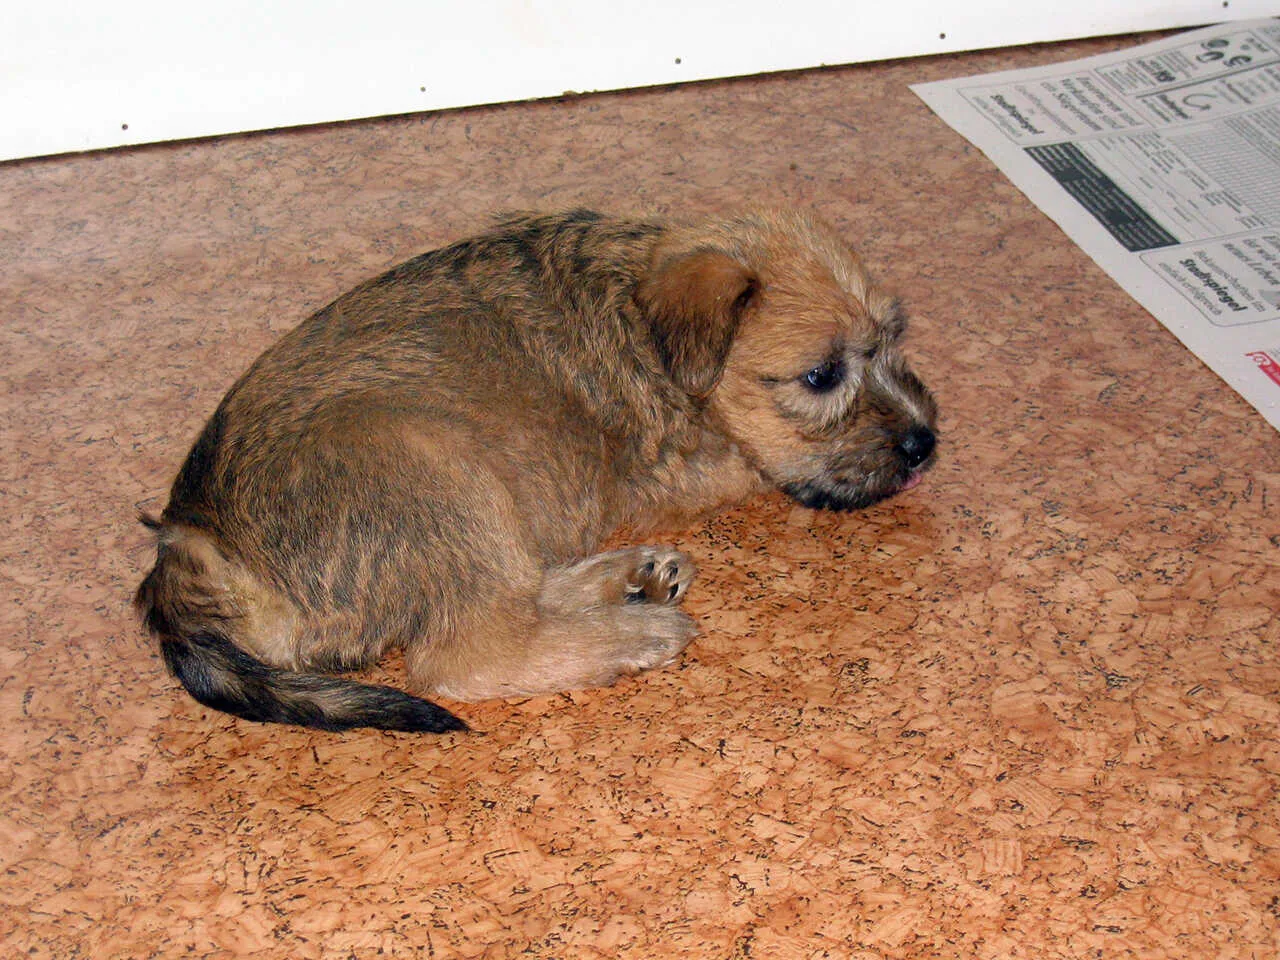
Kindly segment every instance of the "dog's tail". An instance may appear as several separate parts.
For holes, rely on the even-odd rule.
[[[438,705],[390,687],[358,683],[338,677],[305,674],[268,666],[236,647],[230,639],[215,630],[206,630],[183,637],[161,636],[161,650],[168,668],[196,700],[211,708],[253,721],[291,724],[332,731],[366,727],[398,731],[438,733],[468,729],[466,723]]]
[[[174,565],[163,544],[155,567],[139,587],[134,601],[148,629],[159,638],[162,655],[170,671],[196,700],[206,706],[247,720],[291,724],[332,731],[365,727],[398,731],[439,733],[469,729],[465,722],[438,705],[390,687],[365,684],[334,676],[315,675],[269,666],[238,647],[214,614],[209,616],[207,594],[193,603],[189,598],[200,595],[181,589],[194,572],[189,562]]]

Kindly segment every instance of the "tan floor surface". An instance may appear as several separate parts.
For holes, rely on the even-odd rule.
[[[908,83],[1077,57],[1134,42],[1132,37],[526,104],[0,166],[0,312],[3,544],[0,550],[0,956],[37,958],[272,957],[1275,958],[1280,942],[1280,623],[1280,448],[1275,431],[1108,279],[1008,182],[909,93]],[[676,536],[704,570],[688,601],[702,632],[679,666],[604,690],[523,702],[455,706],[484,736],[333,735],[251,725],[197,707],[168,676],[126,605],[150,552],[134,511],[157,506],[195,433],[235,375],[281,332],[352,284],[408,256],[476,230],[493,211],[586,204],[612,210],[682,214],[746,202],[799,203],[835,220],[911,309],[913,355],[943,406],[941,461],[922,487],[860,515],[825,516],[768,496]]]

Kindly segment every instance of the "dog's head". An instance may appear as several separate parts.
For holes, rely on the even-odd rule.
[[[806,506],[844,510],[867,506],[914,484],[934,459],[936,402],[909,367],[899,348],[906,323],[895,300],[875,288],[858,259],[829,227],[797,213],[768,213],[720,220],[668,233],[656,249],[650,269],[637,288],[636,299],[649,323],[662,360],[675,383],[706,404],[708,412],[766,478]]]

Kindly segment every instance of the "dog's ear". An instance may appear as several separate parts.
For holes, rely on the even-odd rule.
[[[680,253],[658,261],[639,284],[634,297],[648,324],[661,360],[674,382],[694,397],[706,397],[717,384],[742,317],[758,293],[759,281],[749,268],[728,254],[711,248]]]

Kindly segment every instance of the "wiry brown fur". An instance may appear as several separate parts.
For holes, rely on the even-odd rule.
[[[574,213],[511,219],[485,235],[418,257],[352,290],[281,339],[233,386],[205,428],[179,474],[158,527],[158,560],[136,598],[174,673],[200,701],[245,717],[329,728],[456,729],[462,722],[426,700],[325,675],[369,665],[393,647],[404,649],[411,687],[463,699],[532,694],[601,684],[675,659],[694,632],[678,605],[694,572],[687,556],[648,546],[595,555],[601,540],[622,524],[643,525],[704,512],[778,485],[809,505],[846,509],[871,503],[907,485],[932,458],[934,403],[897,351],[902,324],[895,302],[875,289],[856,259],[830,229],[798,213],[755,213],[679,226]]]

